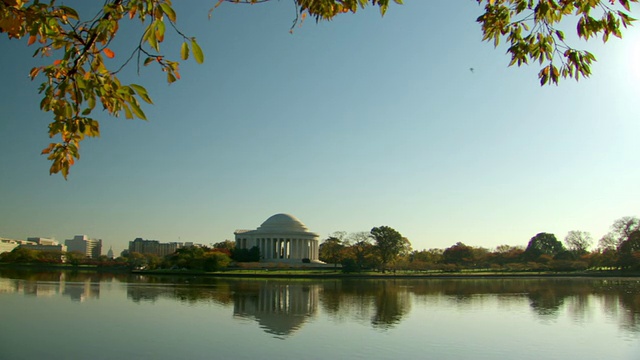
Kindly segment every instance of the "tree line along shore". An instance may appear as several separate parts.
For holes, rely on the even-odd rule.
[[[531,238],[526,247],[520,246],[501,245],[492,250],[467,245],[461,242],[444,249],[412,250],[410,241],[396,230],[387,226],[374,227],[370,232],[334,232],[321,243],[319,249],[319,259],[327,264],[320,266],[303,261],[299,264],[272,262],[268,263],[260,262],[260,253],[257,247],[249,249],[237,249],[234,242],[227,240],[207,246],[194,246],[177,249],[174,253],[161,257],[157,255],[124,251],[116,258],[101,256],[96,259],[89,259],[78,253],[67,253],[31,250],[18,247],[11,251],[0,254],[0,265],[12,267],[32,267],[44,269],[66,269],[98,271],[207,274],[216,273],[229,275],[286,276],[335,276],[339,274],[351,274],[355,276],[452,276],[456,275],[473,276],[567,274],[600,276],[640,274],[640,220],[635,217],[624,217],[614,222],[610,231],[600,239],[596,248],[590,250],[593,241],[589,233],[581,231],[570,231],[561,243],[554,234],[541,232]]]

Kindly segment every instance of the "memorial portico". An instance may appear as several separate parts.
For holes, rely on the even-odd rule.
[[[234,232],[236,248],[247,249],[257,246],[260,251],[261,261],[270,262],[302,263],[304,259],[309,259],[309,262],[316,263],[323,263],[318,260],[319,237],[316,233],[310,232],[306,226],[294,216],[287,214],[277,214],[272,216],[265,221],[255,230],[238,230]]]

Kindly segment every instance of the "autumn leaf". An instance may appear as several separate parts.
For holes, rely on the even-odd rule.
[[[108,48],[104,48],[103,51],[105,55],[109,58],[114,58],[115,54],[113,51]]]

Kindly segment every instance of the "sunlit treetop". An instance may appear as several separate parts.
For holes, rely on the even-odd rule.
[[[99,122],[90,117],[98,102],[111,116],[147,119],[140,105],[141,101],[151,104],[152,100],[143,86],[135,84],[123,85],[117,74],[134,59],[138,65],[157,66],[164,72],[169,83],[180,80],[179,61],[192,58],[198,63],[204,62],[204,55],[194,36],[183,34],[177,25],[178,17],[170,0],[106,0],[101,8],[90,17],[82,18],[74,8],[58,4],[54,1],[0,0],[0,32],[12,39],[21,39],[34,48],[33,56],[48,59],[45,65],[34,67],[30,72],[31,79],[45,77],[39,88],[42,98],[39,108],[53,114],[53,120],[49,125],[49,135],[58,141],[50,143],[42,152],[52,162],[50,173],[61,173],[66,180],[70,168],[79,157],[80,142],[86,137],[99,136]],[[578,37],[588,41],[599,36],[605,43],[611,35],[622,38],[622,31],[633,22],[631,4],[639,0],[559,0],[474,0],[484,8],[484,13],[478,17],[484,40],[493,42],[496,47],[502,41],[509,43],[510,66],[537,62],[541,68],[538,75],[541,85],[558,84],[560,78],[573,78],[588,77],[591,73],[590,66],[596,57],[588,51],[573,48],[566,40],[565,32],[574,30]],[[297,10],[293,26],[310,17],[317,21],[330,20],[343,13],[352,13],[369,6],[377,7],[383,16],[391,3],[402,4],[402,0],[292,0]],[[139,21],[144,25],[141,33],[130,36],[139,38],[137,46],[127,54],[115,54],[111,46],[123,20]],[[180,49],[180,59],[169,59],[160,49],[168,29],[182,38]],[[264,4],[271,0],[212,0],[211,12],[224,3],[241,4]],[[117,67],[107,68],[104,57],[121,61]]]

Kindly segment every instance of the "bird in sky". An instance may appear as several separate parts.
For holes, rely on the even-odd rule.
[[[471,71],[469,72],[474,73],[475,69],[472,67],[468,69]]]

